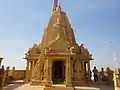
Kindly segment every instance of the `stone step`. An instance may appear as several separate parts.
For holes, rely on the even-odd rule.
[[[66,87],[63,85],[54,85],[51,87],[47,88],[43,86],[40,86],[36,85],[38,86],[34,85],[36,86],[32,86],[29,84],[12,84],[7,86],[3,89],[6,90],[115,90],[113,88],[105,85],[103,86],[104,85],[96,86],[77,86],[74,88],[70,87]],[[116,90],[120,90],[120,89],[118,89]]]
[[[100,90],[100,88],[90,87],[75,87],[75,90]]]
[[[24,84],[26,83],[22,80],[18,80],[16,81],[10,81],[7,83],[12,84]]]

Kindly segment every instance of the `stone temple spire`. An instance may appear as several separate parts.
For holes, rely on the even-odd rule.
[[[68,46],[68,44],[75,44],[76,43],[73,29],[72,29],[66,13],[62,10],[60,5],[55,4],[55,10],[53,11],[47,26],[44,32],[42,39],[42,46],[43,46],[47,47],[51,45],[52,46],[53,44],[53,47],[55,43],[58,44],[57,46],[59,45],[58,42],[60,42],[65,45]],[[62,43],[64,42],[67,43],[67,44]],[[54,4],[56,2],[55,0]],[[58,38],[59,35],[59,40]],[[60,49],[61,50],[64,48]],[[54,43],[52,43],[53,41]]]

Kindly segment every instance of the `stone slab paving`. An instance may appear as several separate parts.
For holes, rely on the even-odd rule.
[[[38,86],[31,86],[28,84],[12,84],[8,85],[8,86],[3,89],[5,90],[43,90],[42,87]]]
[[[31,86],[28,84],[12,84],[8,85],[8,86],[3,89],[5,90],[43,90],[43,87],[41,86]],[[104,85],[95,85],[91,86],[87,86],[75,87],[76,90],[114,90],[113,87],[108,86]],[[61,86],[62,86],[62,85],[61,84]],[[63,85],[63,87],[64,87],[64,86]],[[119,89],[118,88],[118,90],[119,90]]]
[[[118,90],[120,90],[120,88],[115,89]]]
[[[109,85],[92,85],[93,87],[100,88],[100,90],[114,90],[114,87]]]

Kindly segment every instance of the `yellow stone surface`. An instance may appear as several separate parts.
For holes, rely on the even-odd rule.
[[[35,44],[34,45],[32,48],[30,48],[26,54],[25,59],[27,60],[26,71],[26,83],[31,83],[31,85],[42,85],[48,87],[55,83],[59,84],[60,83],[65,84],[67,88],[68,87],[79,85],[85,85],[88,81],[89,83],[90,75],[90,60],[92,60],[92,56],[87,49],[88,48],[85,48],[83,44],[79,45],[77,43],[75,39],[75,37],[73,29],[70,24],[66,14],[60,7],[57,7],[56,10],[53,11],[48,24],[46,28],[45,29],[41,43],[39,45]]]
[[[72,87],[46,87],[42,90],[74,90],[74,88]]]

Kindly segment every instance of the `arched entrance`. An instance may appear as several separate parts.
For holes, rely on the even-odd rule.
[[[62,61],[57,61],[57,60],[53,62],[52,69],[52,80],[54,84],[64,83],[65,77],[65,69],[64,62]]]

